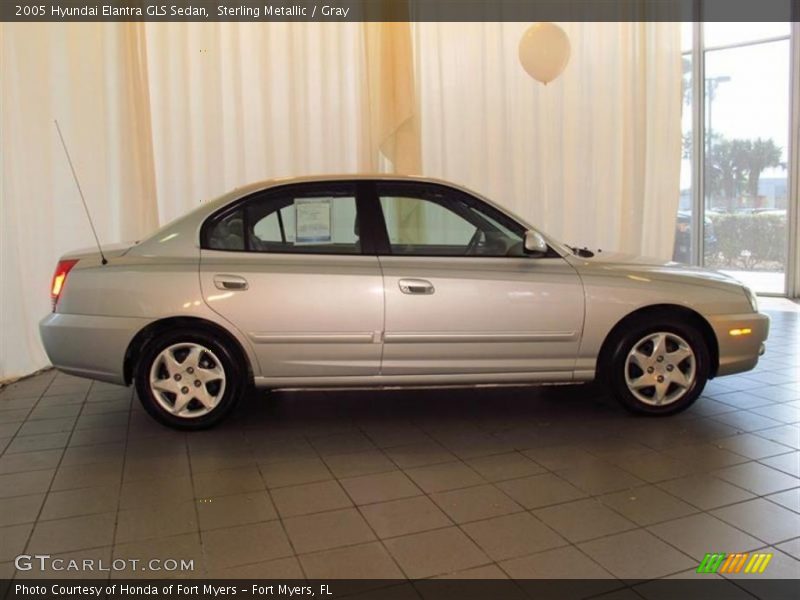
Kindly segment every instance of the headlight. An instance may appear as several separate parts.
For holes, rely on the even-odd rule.
[[[743,286],[743,289],[749,301],[752,308],[753,312],[758,312],[758,306],[757,297],[755,293],[747,286]]]

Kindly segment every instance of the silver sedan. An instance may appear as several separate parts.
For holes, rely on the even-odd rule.
[[[715,272],[565,246],[479,195],[453,184],[428,179],[375,176],[344,176],[273,181],[241,188],[207,203],[137,243],[66,254],[58,263],[52,285],[53,312],[41,321],[41,336],[52,364],[66,373],[122,384],[134,383],[144,408],[163,424],[182,429],[206,428],[226,417],[251,385],[270,389],[345,386],[417,386],[586,382],[601,379],[625,407],[643,414],[664,415],[684,410],[697,399],[709,378],[753,369],[763,351],[770,321],[758,311],[754,294],[736,280]]]

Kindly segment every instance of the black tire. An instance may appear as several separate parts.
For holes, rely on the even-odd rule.
[[[674,414],[685,410],[695,402],[702,392],[708,379],[710,371],[710,354],[704,337],[691,321],[680,321],[681,317],[665,315],[651,315],[633,322],[617,335],[611,346],[610,359],[602,362],[607,372],[603,373],[604,379],[615,397],[625,408],[634,413],[655,416],[664,416]],[[659,405],[649,404],[636,396],[629,387],[626,381],[626,369],[631,369],[627,362],[628,355],[639,342],[648,336],[660,332],[676,335],[687,343],[694,354],[695,366],[694,379],[683,394],[672,402]],[[688,363],[684,362],[679,368],[686,369]],[[647,394],[646,390],[638,392],[642,395]],[[632,367],[635,376],[636,367]]]
[[[149,415],[162,424],[175,429],[184,430],[199,430],[213,427],[226,418],[245,393],[247,373],[236,348],[229,342],[210,332],[185,328],[167,331],[147,343],[143,349],[136,366],[135,375],[136,389],[142,405]],[[217,359],[224,375],[224,388],[214,407],[199,416],[179,416],[168,411],[160,402],[168,400],[170,395],[163,395],[161,401],[156,397],[157,391],[151,386],[151,369],[162,352],[171,347],[183,344],[197,344],[211,352],[203,355],[206,362],[212,365],[216,362],[208,357]],[[197,406],[198,400],[192,399],[186,409]],[[188,387],[191,391],[191,383],[187,381]],[[205,410],[200,404],[199,411]],[[180,351],[176,351],[174,356],[178,356]],[[192,376],[184,374],[188,379]]]

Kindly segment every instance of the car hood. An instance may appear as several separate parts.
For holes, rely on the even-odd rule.
[[[590,272],[596,274],[618,275],[623,277],[642,276],[658,280],[679,281],[683,283],[701,285],[709,285],[727,288],[743,285],[739,280],[720,272],[699,267],[689,266],[674,262],[651,257],[644,257],[631,254],[619,253],[596,252],[592,258],[572,256],[566,258],[579,272]]]

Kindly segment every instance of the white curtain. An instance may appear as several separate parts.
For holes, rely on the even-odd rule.
[[[58,257],[66,251],[95,243],[52,121],[59,118],[102,244],[136,239],[201,202],[245,183],[272,177],[365,170],[371,162],[365,106],[363,37],[360,24],[214,24],[158,24],[0,25],[2,90],[2,176],[0,211],[0,382],[48,365],[39,338],[37,323],[50,309],[49,282]]]
[[[528,76],[517,61],[517,46],[527,23],[417,23],[415,51],[421,101],[423,172],[465,184],[506,206],[555,237],[571,244],[670,258],[672,254],[675,218],[679,196],[681,83],[680,36],[678,23],[562,23],[572,45],[571,60],[562,76],[545,87]]]
[[[0,381],[47,366],[36,324],[49,311],[49,280],[60,253],[94,243],[52,121],[59,118],[103,244],[137,238],[202,201],[242,184],[264,178],[314,173],[364,171],[389,162],[376,159],[375,127],[396,136],[421,135],[423,173],[451,179],[483,192],[568,242],[668,256],[672,244],[680,154],[680,68],[677,23],[566,24],[574,55],[562,78],[544,88],[526,76],[517,62],[516,47],[525,24],[416,24],[413,41],[419,98],[384,112],[404,119],[399,130],[375,121],[375,98],[410,87],[402,79],[387,83],[388,65],[403,59],[395,48],[386,48],[381,68],[364,58],[373,41],[363,24],[280,23],[260,24],[0,24],[0,166]],[[402,147],[414,148],[413,140],[398,136]]]
[[[306,174],[356,172],[369,163],[368,125],[366,119],[363,39],[360,23],[275,23],[270,25],[229,23],[194,24],[172,23],[150,23],[146,25],[147,49],[159,213],[162,222],[171,220],[201,202],[244,184],[269,178]]]
[[[58,118],[101,240],[106,243],[135,238],[157,226],[152,156],[149,151],[150,129],[146,85],[140,74],[141,27],[131,24],[1,24],[2,60],[0,64],[0,142],[2,181],[0,185],[0,379],[21,375],[48,365],[38,336],[38,321],[51,310],[49,292],[51,278],[58,257],[68,250],[93,245],[94,241],[53,122]]]

